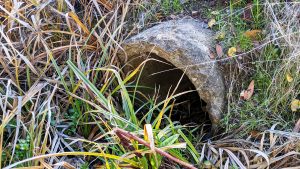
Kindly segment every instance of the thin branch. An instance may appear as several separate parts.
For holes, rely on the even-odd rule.
[[[144,140],[134,135],[129,132],[119,128],[115,128],[114,130],[117,136],[122,135],[122,136],[127,138],[128,140],[131,139],[135,140],[139,143],[144,145],[149,148],[150,148],[150,144]],[[158,148],[154,147],[154,150],[159,154],[185,167],[189,169],[197,169],[197,168],[193,166],[193,165],[180,160],[180,159],[177,158]]]

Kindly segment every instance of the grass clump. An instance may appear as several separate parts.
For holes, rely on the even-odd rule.
[[[183,9],[182,5],[180,0],[162,0],[161,4],[162,6],[161,5],[162,10],[165,14],[176,13],[178,13],[182,11]]]

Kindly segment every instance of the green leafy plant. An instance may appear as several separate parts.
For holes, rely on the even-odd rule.
[[[178,13],[182,11],[183,9],[182,5],[181,4],[180,0],[162,0],[161,3],[162,7],[161,7],[164,13],[166,14],[170,14],[171,12],[176,13]]]

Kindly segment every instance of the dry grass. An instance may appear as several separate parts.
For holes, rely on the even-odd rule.
[[[293,98],[297,98],[299,94],[298,88],[299,78],[298,73],[300,68],[299,66],[300,62],[299,57],[300,51],[299,47],[300,39],[298,27],[300,26],[299,20],[300,14],[300,6],[299,2],[281,3],[280,2],[274,3],[266,2],[266,15],[271,22],[269,23],[268,27],[270,31],[269,38],[271,42],[279,47],[282,51],[282,57],[274,61],[279,63],[274,67],[276,71],[274,73],[272,77],[272,84],[267,91],[274,96],[269,98],[274,104],[274,106],[279,107],[283,105],[289,105],[289,104]],[[293,81],[290,83],[287,82],[286,75],[289,74],[293,77]]]
[[[230,168],[230,166],[234,166],[238,168],[283,168],[300,165],[299,152],[299,137],[290,133],[286,132],[282,132],[272,129],[259,134],[254,135],[250,136],[246,139],[234,139],[226,138],[210,143],[202,144],[202,154],[201,159],[205,158],[209,160],[211,165],[217,168]],[[274,125],[272,128],[276,127]]]
[[[298,85],[299,81],[299,77],[297,73],[299,68],[299,33],[297,29],[299,25],[298,19],[299,13],[299,2],[259,1],[257,3],[253,2],[252,8],[253,20],[250,24],[238,20],[245,10],[249,9],[249,5],[243,9],[234,11],[232,16],[225,16],[224,19],[232,18],[233,22],[243,22],[231,27],[226,31],[235,33],[235,37],[227,39],[227,45],[245,46],[254,46],[249,49],[243,49],[234,59],[230,58],[220,59],[230,65],[226,71],[230,72],[227,78],[227,84],[229,89],[228,96],[228,107],[227,114],[224,119],[225,126],[229,130],[234,128],[238,128],[240,124],[246,125],[247,131],[256,130],[263,131],[270,127],[277,122],[282,129],[292,128],[299,117],[298,112],[292,112],[290,106],[292,100],[299,97]],[[261,39],[252,43],[246,42],[241,40],[240,35],[243,35],[246,30],[261,29],[262,33]],[[241,91],[247,88],[251,80],[255,80],[255,91],[251,100],[246,102],[240,99],[239,95]],[[291,75],[293,81],[288,83],[287,75]],[[224,25],[225,20],[221,18],[220,23]],[[255,15],[255,8],[258,8],[259,13]],[[255,18],[260,18],[258,23]],[[234,18],[236,15],[238,19]]]
[[[105,104],[99,100],[81,80],[77,81],[75,73],[69,69],[66,60],[74,62],[79,69],[98,87],[103,91],[107,91],[112,78],[110,71],[100,71],[95,68],[115,69],[117,52],[120,48],[123,37],[124,20],[130,4],[125,1],[114,2],[114,11],[111,5],[105,4],[101,1],[65,1],[61,0],[50,2],[43,2],[32,0],[22,2],[6,1],[0,5],[1,17],[0,37],[1,41],[0,61],[2,68],[1,75],[1,145],[0,149],[1,153],[0,160],[4,166],[30,157],[59,152],[74,151],[72,144],[65,135],[65,130],[73,135],[72,130],[76,130],[79,124],[78,134],[90,138],[97,136],[97,130],[92,130],[93,123],[89,126],[83,124],[89,122],[90,118],[81,106],[86,106],[90,109],[89,105],[79,101],[95,99],[94,105]],[[24,166],[52,166],[66,160],[65,158],[50,157],[47,161],[37,160],[26,162]],[[76,107],[72,109],[73,114],[69,112],[71,107]],[[76,118],[85,119],[79,122]],[[73,119],[68,118],[69,114]],[[80,163],[85,162],[80,159]]]
[[[176,96],[172,95],[164,102],[154,104],[150,101],[145,104],[146,113],[141,120],[136,116],[141,110],[135,110],[132,100],[132,92],[128,91],[127,84],[137,71],[125,76],[120,70],[120,66],[117,57],[124,39],[137,30],[138,26],[128,25],[137,18],[130,18],[136,14],[129,13],[131,17],[127,17],[129,11],[140,10],[143,6],[139,1],[125,1],[118,0],[109,2],[104,0],[63,0],[49,1],[27,0],[20,2],[14,0],[0,1],[0,116],[1,120],[0,131],[0,167],[63,168],[84,168],[86,163],[88,167],[97,166],[101,168],[141,168],[176,165],[167,161],[153,151],[159,148],[169,153],[174,157],[184,162],[189,161],[198,167],[241,168],[281,168],[299,165],[299,134],[291,132],[276,131],[274,125],[271,129],[261,133],[251,134],[247,139],[234,139],[235,133],[217,141],[193,144],[198,141],[186,127],[172,121],[167,116],[168,111],[172,109],[172,105],[167,104]],[[264,6],[264,13],[267,18],[269,31],[264,47],[271,43],[279,46],[282,51],[280,58],[267,58],[269,50],[262,52],[260,70],[265,70],[271,79],[262,98],[268,100],[267,104],[260,107],[268,107],[274,117],[296,116],[286,111],[291,99],[298,97],[299,67],[299,3],[276,3],[265,1]],[[114,132],[116,127],[124,129],[139,138],[142,137],[151,143],[150,149],[133,141],[127,141],[128,145],[123,143]],[[150,120],[154,128],[150,135],[142,129],[146,119]],[[290,73],[294,79],[292,83],[285,82],[285,73]],[[142,154],[142,158],[135,155]],[[230,101],[235,101],[231,96]],[[154,113],[159,113],[158,118]],[[152,142],[149,136],[153,137]]]

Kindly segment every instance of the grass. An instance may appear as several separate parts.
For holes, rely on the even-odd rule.
[[[94,161],[108,168],[118,168],[124,166],[139,166],[145,168],[149,166],[156,168],[162,163],[162,156],[154,153],[144,146],[137,144],[134,140],[122,146],[122,140],[114,132],[114,128],[121,128],[136,134],[142,136],[145,119],[153,125],[153,136],[156,140],[153,144],[181,160],[187,161],[179,148],[184,148],[185,144],[180,144],[180,139],[186,135],[182,132],[177,133],[185,127],[170,120],[165,114],[169,113],[170,107],[168,103],[174,96],[170,96],[169,101],[156,104],[150,102],[144,107],[150,107],[144,118],[138,119],[139,111],[134,109],[132,93],[127,90],[127,83],[137,71],[125,78],[121,77],[119,68],[113,65],[118,63],[115,56],[122,40],[122,31],[126,14],[130,4],[126,3],[118,4],[116,8],[123,9],[123,14],[119,16],[118,9],[114,12],[108,12],[98,3],[89,4],[88,1],[66,3],[62,0],[38,10],[39,2],[27,1],[25,6],[19,6],[19,10],[34,11],[35,15],[29,21],[31,13],[17,13],[22,19],[10,17],[9,6],[18,4],[8,3],[6,7],[2,7],[4,20],[2,24],[7,24],[7,28],[1,30],[5,52],[6,57],[2,57],[2,65],[6,71],[2,73],[3,78],[10,75],[10,79],[2,79],[2,97],[1,150],[1,166],[11,167],[42,166],[60,164],[59,156],[66,156],[84,155],[82,166],[87,162]],[[25,47],[20,51],[15,46],[15,42],[10,36],[11,32],[14,36],[24,37],[22,32],[28,32],[21,43]],[[70,11],[77,6],[90,6],[98,12],[96,16],[90,11]],[[14,31],[8,32],[13,24],[21,26]],[[127,144],[132,144],[134,150],[128,149]],[[138,157],[134,154],[150,154]],[[6,63],[10,63],[9,67],[6,67]],[[152,115],[159,112],[159,116]],[[104,31],[98,32],[99,28]],[[63,11],[66,15],[61,15]],[[43,20],[38,20],[41,16]]]
[[[237,55],[231,60],[224,58],[219,59],[227,60],[224,69],[230,72],[228,78],[227,85],[229,89],[228,102],[228,109],[227,114],[223,120],[223,125],[228,132],[238,128],[242,125],[246,125],[246,132],[241,134],[244,135],[254,130],[263,131],[278,122],[284,128],[292,128],[298,115],[291,111],[290,106],[291,100],[296,97],[297,87],[287,81],[286,76],[287,72],[293,71],[291,65],[287,65],[287,60],[290,60],[290,50],[286,48],[288,46],[280,46],[273,41],[291,35],[286,33],[281,38],[275,32],[286,28],[278,25],[273,28],[274,20],[269,14],[276,13],[276,21],[283,22],[286,20],[292,21],[292,16],[281,17],[276,8],[273,10],[271,6],[286,6],[290,5],[296,8],[296,4],[263,2],[256,0],[249,3],[242,1],[230,1],[229,10],[224,9],[220,11],[214,12],[211,16],[217,20],[217,25],[213,27],[219,34],[217,38],[218,43],[222,45],[224,51],[231,47],[236,47],[238,51]],[[244,101],[240,99],[239,94],[242,90],[247,88],[251,80],[255,80],[255,92],[253,97],[248,101]],[[247,31],[256,30],[262,32],[254,38],[246,36]],[[273,32],[267,31],[271,27]],[[225,34],[221,39],[220,34]]]
[[[178,13],[182,11],[183,9],[182,5],[180,1],[181,0],[162,0],[161,5],[163,6],[161,7],[164,13],[167,14],[174,13]]]
[[[0,2],[0,71],[0,154],[0,168],[27,167],[46,168],[59,167],[90,168],[94,167],[105,168],[149,168],[170,167],[179,168],[181,164],[191,164],[198,168],[210,167],[253,168],[260,166],[285,167],[285,163],[278,163],[284,160],[289,164],[296,166],[300,163],[294,159],[298,157],[298,134],[277,130],[285,128],[290,131],[297,115],[288,108],[291,100],[298,97],[298,41],[298,23],[295,17],[298,3],[271,3],[267,1],[263,3],[257,0],[251,2],[251,22],[243,20],[238,15],[250,6],[243,1],[230,1],[230,6],[209,16],[214,17],[218,22],[212,29],[225,33],[224,37],[217,40],[225,50],[233,46],[240,47],[236,57],[219,59],[227,61],[225,68],[230,70],[228,86],[228,108],[222,124],[227,134],[212,138],[208,141],[198,141],[206,134],[196,129],[204,126],[191,127],[172,120],[169,116],[173,109],[173,99],[186,93],[175,94],[171,91],[167,99],[161,102],[155,102],[155,98],[142,102],[138,108],[136,96],[138,86],[133,87],[132,82],[142,69],[144,64],[125,76],[117,57],[123,42],[130,35],[139,31],[142,28],[131,23],[138,22],[145,26],[150,25],[152,20],[158,20],[155,11],[164,11],[166,15],[179,13],[183,9],[179,0],[165,0],[153,5],[141,2],[119,1],[113,3],[103,0],[96,1],[80,0],[42,2],[33,0],[25,0],[23,4],[13,1]],[[239,100],[240,89],[245,89],[251,79],[255,79],[255,93],[249,101]],[[255,41],[245,35],[245,30],[262,29],[262,36]],[[148,11],[149,16],[143,18],[133,17]],[[292,83],[286,80],[286,73],[294,77]]]

